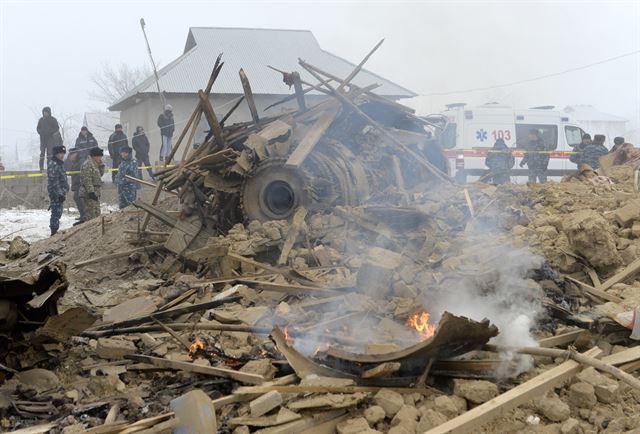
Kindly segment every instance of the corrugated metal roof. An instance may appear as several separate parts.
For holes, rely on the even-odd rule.
[[[239,68],[244,69],[251,83],[252,91],[256,94],[290,94],[291,90],[282,81],[282,75],[267,68],[267,64],[289,72],[296,70],[300,72],[303,80],[315,83],[315,79],[298,65],[298,57],[339,77],[345,77],[356,67],[353,63],[322,50],[311,31],[243,28],[192,27],[189,31],[184,53],[159,71],[161,89],[168,93],[194,93],[206,85],[218,53],[223,53],[224,67],[214,86],[213,93],[230,94],[242,94],[243,90],[238,75]],[[381,95],[400,97],[415,97],[413,92],[364,69],[356,77],[353,81],[356,85],[365,86],[375,83],[382,85],[375,91]],[[156,93],[154,77],[152,75],[109,108],[115,109],[137,93]]]
[[[628,120],[619,116],[601,111],[591,105],[579,105],[571,105],[564,108],[564,111],[571,114],[573,118],[579,121],[588,121],[592,122],[596,121],[605,122],[627,122]]]

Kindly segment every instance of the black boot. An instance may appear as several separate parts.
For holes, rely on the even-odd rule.
[[[58,229],[56,228],[51,228],[51,236],[55,235],[57,233]]]

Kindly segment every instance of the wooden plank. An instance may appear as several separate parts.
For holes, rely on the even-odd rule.
[[[286,264],[288,257],[300,231],[304,223],[305,218],[307,214],[307,209],[303,207],[299,207],[295,212],[284,243],[278,261],[278,265],[282,265]]]
[[[597,287],[601,286],[601,282],[597,273],[593,268],[587,267],[586,266],[586,270],[585,270],[592,281],[594,287],[599,288]]]
[[[307,109],[303,90],[300,76],[298,72],[294,71],[292,74],[293,78],[293,83],[295,94],[299,107],[299,111],[306,111]]]
[[[608,279],[597,288],[600,291],[604,291],[614,285],[622,282],[636,274],[640,271],[640,257],[628,265],[621,271]]]
[[[177,370],[225,378],[230,378],[240,382],[252,384],[261,384],[267,380],[260,375],[242,372],[224,368],[218,368],[214,367],[197,365],[189,362],[174,361],[158,357],[138,355],[131,355],[126,357],[143,363],[148,363],[161,368]]]
[[[640,360],[640,345],[620,352],[612,354],[608,356],[602,358],[602,362],[612,365],[616,366],[621,365]]]
[[[281,393],[303,394],[308,393],[342,393],[346,394],[357,393],[376,393],[382,389],[394,391],[398,393],[417,393],[428,396],[435,393],[435,389],[427,388],[397,387],[357,386],[326,386],[316,385],[312,386],[298,385],[286,385],[284,386],[276,385],[270,386],[246,386],[240,387],[233,392],[236,394],[263,394],[272,391],[277,391]]]
[[[621,303],[624,301],[620,298],[612,295],[605,292],[604,293],[604,289],[609,288],[604,286],[608,281],[603,284],[600,288],[595,288],[592,286],[564,274],[563,277],[572,282],[575,283],[581,287],[587,292],[595,296],[605,300],[617,303]],[[618,283],[617,281],[612,284]]]
[[[550,348],[551,347],[564,346],[573,343],[580,335],[585,334],[590,334],[589,330],[579,329],[580,330],[575,330],[565,333],[547,338],[541,339],[537,342],[540,347]]]
[[[254,124],[258,126],[260,125],[260,121],[258,113],[251,88],[250,83],[247,76],[242,67],[239,71],[239,74],[243,89],[245,98],[249,107],[252,117]]]
[[[425,434],[439,434],[450,433],[461,434],[476,431],[483,425],[498,417],[505,416],[507,412],[532,399],[543,394],[557,385],[562,383],[577,374],[582,368],[581,364],[573,360],[569,360],[500,395],[487,402],[424,433]],[[589,356],[596,357],[602,354],[602,350],[596,347],[584,353]]]
[[[316,121],[286,161],[285,166],[295,168],[301,166],[304,162],[306,158],[311,152],[335,119],[339,110],[335,110],[325,111]]]
[[[217,119],[215,112],[207,95],[201,90],[199,90],[198,95],[200,100],[200,104],[203,110],[206,119],[209,126],[213,133],[215,139],[218,145],[222,147],[226,147],[226,142],[224,138],[223,131]]]
[[[81,267],[92,264],[106,261],[123,257],[125,257],[137,252],[151,252],[159,249],[163,247],[163,244],[153,244],[151,245],[137,248],[122,252],[115,253],[94,258],[87,260],[74,263],[74,267]]]
[[[346,85],[348,85],[352,80],[362,69],[364,65],[375,52],[381,46],[385,39],[381,39],[367,55],[363,59],[354,69],[340,84],[337,89],[338,91],[342,91]]]

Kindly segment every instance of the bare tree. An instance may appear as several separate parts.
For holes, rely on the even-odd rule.
[[[149,67],[145,65],[141,66],[131,66],[123,62],[115,68],[105,62],[100,69],[92,74],[90,78],[96,88],[89,92],[89,97],[94,100],[110,105],[119,99],[149,76],[151,76],[151,71]]]

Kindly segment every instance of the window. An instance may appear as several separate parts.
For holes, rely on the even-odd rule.
[[[530,130],[534,129],[538,131],[540,136],[543,140],[545,145],[549,147],[549,149],[556,149],[558,142],[558,129],[556,125],[547,125],[525,124],[516,124],[516,148],[525,148],[529,141],[528,135]]]
[[[582,138],[585,133],[581,128],[573,126],[565,126],[565,133],[567,144],[571,147],[577,146],[582,142]]]
[[[440,142],[441,146],[445,149],[453,149],[456,145],[457,127],[457,123],[448,123],[445,128],[440,135]]]

